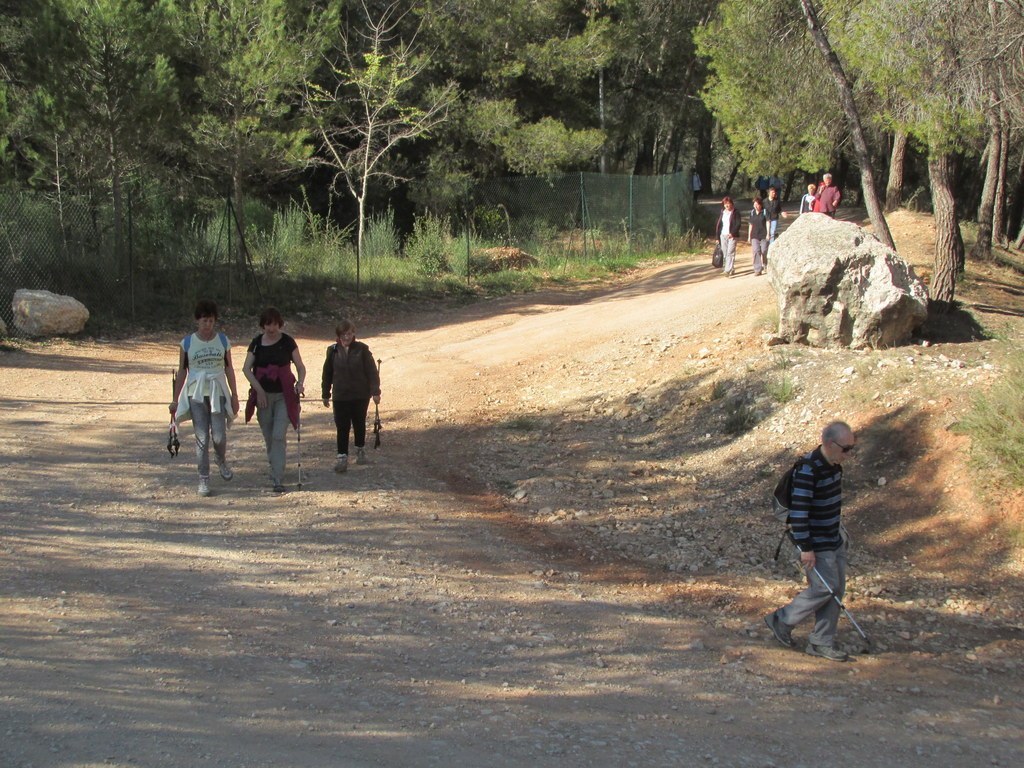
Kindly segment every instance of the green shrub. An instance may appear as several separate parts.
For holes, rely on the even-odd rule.
[[[1011,359],[1005,376],[987,391],[976,396],[970,410],[959,423],[958,429],[972,437],[972,455],[975,462],[984,467],[994,467],[1015,486],[1024,487],[1024,389],[1019,385],[1024,374],[1024,353],[1018,351]]]
[[[758,418],[756,410],[745,399],[739,398],[727,404],[725,421],[723,429],[726,433],[733,436],[737,436],[751,429],[757,424]]]
[[[453,243],[447,218],[442,218],[429,213],[416,218],[412,234],[406,244],[405,253],[408,258],[415,262],[423,273],[430,276],[437,276],[452,270],[449,261]]]
[[[368,262],[396,257],[401,253],[400,237],[393,220],[393,213],[390,208],[382,213],[368,217],[365,226],[362,247],[362,257]]]
[[[789,402],[795,397],[795,386],[791,377],[784,375],[780,377],[771,379],[766,382],[765,388],[767,393],[772,399],[781,404]]]

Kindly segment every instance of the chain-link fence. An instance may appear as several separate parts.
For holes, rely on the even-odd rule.
[[[107,198],[34,193],[22,190],[0,190],[0,315],[14,334],[12,299],[17,288],[42,289],[75,297],[90,309],[90,330],[160,323],[189,316],[197,298],[206,297],[239,311],[251,311],[268,302],[291,306],[299,295],[314,301],[327,290],[379,293],[425,291],[446,275],[470,282],[498,270],[538,265],[548,268],[574,261],[602,260],[662,247],[692,227],[693,197],[685,174],[645,177],[577,173],[555,177],[497,179],[479,183],[467,194],[432,197],[430,214],[417,217],[413,233],[399,234],[390,215],[370,217],[359,259],[351,235],[296,205],[277,212],[256,203],[239,217],[228,202],[220,212],[197,213],[151,190],[127,186],[117,207]],[[240,236],[239,218],[245,219],[245,238]]]
[[[599,259],[623,253],[636,253],[663,245],[691,228],[693,217],[693,194],[683,173],[649,177],[579,173],[549,178],[516,178],[498,179],[480,183],[474,188],[468,221],[473,236],[480,242],[514,247],[532,256],[559,259]]]

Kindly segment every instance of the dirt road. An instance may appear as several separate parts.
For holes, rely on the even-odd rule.
[[[796,587],[793,581],[695,571],[685,576],[645,569],[642,559],[582,550],[517,508],[514,492],[495,494],[506,473],[526,483],[552,461],[536,432],[515,430],[520,421],[559,429],[560,414],[602,407],[608,397],[664,387],[711,340],[772,310],[771,287],[748,272],[726,281],[700,262],[651,269],[614,288],[500,299],[360,330],[382,363],[384,442],[369,464],[335,476],[330,414],[313,398],[304,406],[301,489],[292,456],[288,494],[269,494],[258,427],[236,423],[230,434],[235,480],[215,479],[211,498],[197,498],[188,427],[177,459],[165,453],[166,407],[176,334],[136,341],[61,342],[0,351],[0,766],[121,766],[690,766],[941,766],[1020,765],[1023,757],[1019,655],[980,661],[907,647],[838,665],[773,647],[759,616]],[[633,448],[625,441],[590,449],[583,425],[568,484],[603,474]],[[312,395],[331,329],[289,323],[309,367]],[[256,329],[226,327],[239,348]]]

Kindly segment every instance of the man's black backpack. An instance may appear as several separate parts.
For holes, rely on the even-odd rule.
[[[785,472],[778,482],[772,495],[771,504],[772,516],[781,523],[787,524],[792,504],[793,476],[797,468],[808,462],[804,457],[795,462],[791,468]]]
[[[771,504],[771,514],[778,522],[783,523],[785,527],[774,554],[774,560],[778,560],[784,540],[790,536],[789,517],[792,503],[793,475],[798,468],[808,462],[804,457],[795,462],[791,468],[785,472],[778,482],[772,495]]]

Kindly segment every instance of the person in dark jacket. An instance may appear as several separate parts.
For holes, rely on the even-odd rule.
[[[768,192],[768,197],[764,204],[764,209],[767,216],[769,228],[768,239],[768,249],[775,241],[780,217],[786,219],[786,214],[782,208],[782,203],[778,196],[779,190],[777,186],[770,186]]]
[[[373,355],[367,345],[355,340],[356,328],[352,321],[344,320],[336,326],[336,343],[328,347],[322,375],[322,399],[325,407],[333,406],[333,414],[337,432],[337,456],[335,472],[345,472],[348,466],[349,442],[350,430],[353,434],[356,454],[355,464],[366,463],[365,444],[367,411],[370,399],[379,405],[381,392],[379,374]]]
[[[717,220],[715,232],[721,246],[723,254],[723,274],[731,277],[734,273],[734,268],[736,249],[741,227],[741,223],[739,211],[735,207],[731,197],[727,196],[722,199],[722,210]]]
[[[753,270],[755,277],[763,274],[768,247],[768,239],[769,235],[767,214],[760,198],[753,198],[753,207],[749,215],[748,233],[748,240],[752,246]]]

